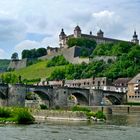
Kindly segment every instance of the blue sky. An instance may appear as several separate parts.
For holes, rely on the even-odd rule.
[[[71,1],[65,0],[0,0],[0,58],[10,58],[13,52],[17,52],[20,54],[23,49],[29,49],[43,47],[47,47],[48,45],[56,47],[58,46],[58,36],[60,32],[61,28],[64,28],[66,34],[74,33],[73,32],[74,27],[78,24],[81,28],[83,33],[89,33],[90,29],[94,34],[101,28],[105,33],[105,37],[110,37],[127,40],[131,40],[133,33],[134,29],[136,29],[139,36],[140,34],[140,15],[139,17],[140,9],[140,0],[88,0],[69,0]]]

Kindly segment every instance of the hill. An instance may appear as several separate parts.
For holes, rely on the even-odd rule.
[[[47,61],[41,61],[37,63],[32,65],[25,68],[24,68],[10,72],[3,73],[5,74],[3,75],[8,74],[13,74],[17,76],[18,76],[20,75],[22,79],[29,79],[27,80],[36,79],[48,77],[50,76],[52,71],[57,68],[63,68],[64,66],[46,67],[47,63]]]
[[[14,74],[15,76],[10,75],[5,77],[7,83],[12,76],[13,78],[14,79],[20,75],[22,79],[26,79],[31,80],[35,82],[36,80],[33,79],[38,79],[38,82],[40,78],[47,78],[50,80],[74,79],[81,79],[93,77],[107,77],[113,79],[115,79],[119,77],[132,77],[139,73],[140,73],[140,55],[139,57],[140,51],[140,47],[139,45],[125,42],[118,42],[120,43],[110,44],[101,44],[97,45],[95,49],[93,51],[92,56],[93,58],[97,56],[112,56],[117,58],[113,61],[110,61],[106,62],[103,60],[97,61],[93,61],[91,60],[89,64],[84,63],[80,64],[69,64],[65,59],[63,56],[56,56],[54,59],[46,61],[41,61],[37,63],[22,69],[11,72],[10,74]],[[12,83],[12,81],[16,82],[16,80],[11,80]]]
[[[0,59],[0,72],[6,71],[10,62],[10,60],[6,59]]]

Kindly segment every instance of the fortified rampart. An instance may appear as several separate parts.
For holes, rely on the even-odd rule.
[[[55,56],[63,55],[65,58],[65,59],[71,63],[75,64],[79,64],[83,62],[88,63],[89,63],[89,58],[80,58],[80,54],[81,48],[77,46],[76,46],[69,48],[65,48],[61,49],[57,52],[53,52],[45,56],[38,58],[41,60],[51,59]]]

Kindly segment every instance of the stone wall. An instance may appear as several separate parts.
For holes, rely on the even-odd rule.
[[[97,61],[104,61],[106,63],[110,63],[116,61],[117,57],[115,56],[96,56],[92,58],[90,58],[90,62]]]
[[[20,85],[16,84],[18,85],[9,85],[8,96],[8,106],[17,106],[24,107],[25,106],[25,102],[26,88],[24,85]]]
[[[14,69],[18,70],[17,69],[25,68],[27,65],[27,59],[24,59],[20,60],[11,60],[11,61],[7,69],[10,70],[16,70]]]
[[[64,48],[60,50],[57,52],[52,53],[45,56],[39,58],[40,60],[51,59],[55,56],[63,55],[67,61],[71,62],[69,63],[77,64],[81,64],[82,62],[89,63],[89,58],[80,58],[80,49],[81,51],[80,47],[76,46],[69,48]]]

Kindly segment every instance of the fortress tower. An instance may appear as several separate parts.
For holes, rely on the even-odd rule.
[[[77,25],[74,29],[74,33],[67,36],[64,32],[64,30],[62,29],[60,34],[59,36],[59,40],[60,48],[68,48],[67,44],[67,40],[70,38],[81,38],[79,37],[87,38],[95,40],[97,44],[106,43],[113,43],[123,41],[130,43],[132,42],[136,44],[139,44],[139,41],[138,36],[135,30],[133,36],[133,37],[131,41],[122,40],[111,38],[106,37],[104,36],[104,32],[100,29],[97,33],[96,35],[92,34],[91,30],[89,34],[84,34],[81,32],[81,28]]]
[[[101,29],[97,32],[97,36],[103,38],[104,37],[104,33]]]
[[[74,37],[76,38],[81,37],[81,30],[79,26],[77,25],[74,30]]]
[[[135,30],[134,33],[133,38],[131,42],[136,43],[134,44],[139,44],[138,36]]]
[[[59,42],[60,48],[66,48],[67,47],[66,43],[67,39],[66,40],[67,37],[63,29],[62,27],[62,29],[59,36]]]

